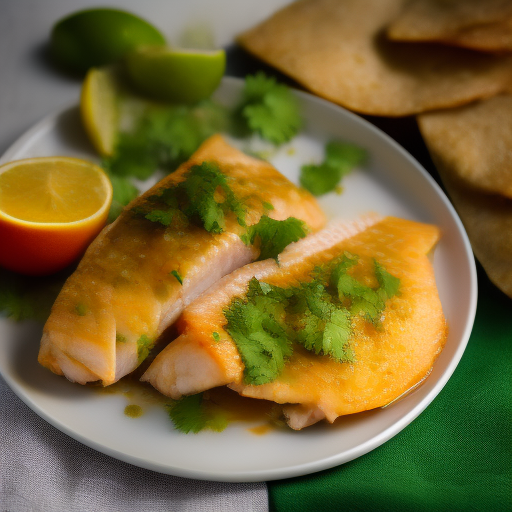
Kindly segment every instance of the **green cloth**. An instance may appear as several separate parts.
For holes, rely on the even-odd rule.
[[[423,413],[399,434],[380,447],[355,460],[335,468],[303,477],[268,483],[271,512],[305,511],[375,511],[454,512],[458,511],[499,512],[512,510],[512,301],[493,286],[479,267],[479,296],[475,325],[466,350],[455,372],[443,390]]]

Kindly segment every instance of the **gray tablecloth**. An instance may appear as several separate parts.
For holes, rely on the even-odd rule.
[[[136,467],[109,457],[83,445],[51,426],[29,409],[10,389],[0,376],[0,512],[151,512],[168,511],[215,512],[262,512],[268,510],[266,483],[230,483],[199,481],[165,475]]]

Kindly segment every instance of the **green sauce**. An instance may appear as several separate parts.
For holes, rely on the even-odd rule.
[[[137,418],[143,415],[145,413],[144,412],[141,406],[132,404],[131,405],[127,405],[124,410],[124,414],[129,417],[133,418]]]

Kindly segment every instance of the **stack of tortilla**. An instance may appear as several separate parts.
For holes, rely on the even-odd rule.
[[[475,254],[494,283],[512,298],[512,131],[512,0],[299,0],[276,13],[269,19],[240,35],[238,41],[243,48],[287,75],[315,94],[362,114],[394,117],[415,115],[422,135],[448,192],[468,232]]]

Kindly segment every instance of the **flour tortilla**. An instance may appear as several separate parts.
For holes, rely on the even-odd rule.
[[[424,41],[439,42],[484,51],[512,51],[512,2],[508,0],[410,0],[398,17],[390,25],[387,30],[387,34],[391,39],[405,41]]]
[[[425,113],[418,116],[418,124],[423,137],[434,160],[455,177],[468,185],[486,192],[501,194],[512,198],[512,95],[500,95],[495,97],[454,109]]]
[[[313,93],[360,113],[387,116],[405,116],[434,109],[453,107],[500,93],[512,82],[512,56],[495,56],[463,49],[424,44],[390,42],[384,34],[385,27],[400,14],[405,0],[302,0],[286,7],[264,22],[240,35],[237,40],[244,49],[293,78]]]

